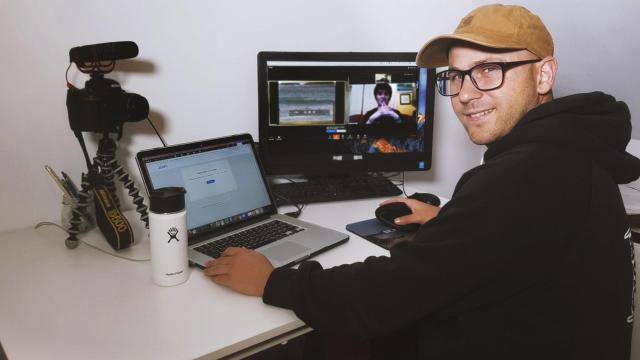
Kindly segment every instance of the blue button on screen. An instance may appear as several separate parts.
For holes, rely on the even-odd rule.
[[[211,180],[207,180],[206,183],[209,184],[215,183],[215,179],[209,179]]]

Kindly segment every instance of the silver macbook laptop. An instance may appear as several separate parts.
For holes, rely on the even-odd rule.
[[[202,268],[211,259],[217,257],[228,246],[238,246],[256,249],[267,257],[275,267],[294,264],[347,241],[349,236],[343,233],[279,214],[255,150],[251,134],[242,134],[137,152],[136,160],[148,193],[157,188],[172,186],[180,186],[186,189],[186,201],[189,250],[189,261]]]

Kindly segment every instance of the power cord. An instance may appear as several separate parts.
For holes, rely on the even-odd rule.
[[[283,214],[294,218],[298,218],[301,214],[302,211],[306,205],[307,204],[300,204],[296,203],[290,199],[280,194],[274,192],[274,195],[279,198],[285,200],[287,203],[292,205],[292,206],[296,207],[297,211],[295,211],[290,212]],[[292,183],[295,183],[295,181],[287,177],[281,176],[281,178],[286,180]]]
[[[288,203],[292,205],[297,209],[296,211],[288,212],[283,215],[286,215],[294,218],[298,218],[301,214],[301,213],[305,206],[305,204],[297,204],[288,198],[279,194],[275,193],[274,194],[275,196],[286,201]]]
[[[126,260],[134,262],[143,262],[150,261],[150,259],[134,259],[123,256],[106,251],[89,243],[88,243],[81,239],[79,239],[82,243],[86,245],[102,252],[109,255]],[[40,222],[35,225],[34,229],[38,229],[39,227],[46,226],[54,226],[59,228],[65,232],[67,231],[64,227],[59,224],[52,222]]]

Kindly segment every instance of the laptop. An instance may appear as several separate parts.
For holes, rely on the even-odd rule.
[[[204,269],[207,262],[216,257],[228,246],[241,246],[255,249],[267,257],[274,267],[293,265],[347,241],[349,235],[284,215],[279,214],[255,149],[252,137],[248,133],[141,151],[137,153],[136,159],[147,193],[161,187],[178,186],[186,188],[185,202],[187,211],[188,253],[190,263]]]

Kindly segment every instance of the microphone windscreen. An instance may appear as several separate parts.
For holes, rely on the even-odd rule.
[[[138,47],[136,43],[132,41],[123,41],[119,42],[112,42],[81,46],[72,48],[69,52],[70,61],[78,64],[88,62],[108,61],[135,58],[138,54]]]

